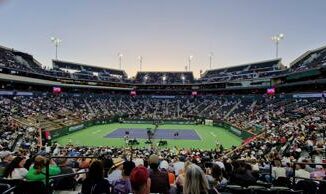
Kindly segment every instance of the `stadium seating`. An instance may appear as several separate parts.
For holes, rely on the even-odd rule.
[[[192,73],[193,72],[138,72],[134,80],[133,81],[134,83],[143,84],[185,84],[194,83],[194,77]]]
[[[274,60],[266,61],[255,63],[237,66],[233,67],[210,70],[209,70],[204,73],[201,79],[204,82],[215,82],[226,81],[239,80],[254,79],[266,77],[270,77],[283,73],[284,68],[285,69],[281,63],[280,59],[276,59]]]
[[[246,87],[250,87],[249,81],[265,80],[269,85],[261,85],[264,91],[274,81],[288,81],[292,84],[299,84],[300,88],[308,86],[288,79],[285,75],[325,67],[325,47],[308,52],[293,62],[290,69],[284,69],[280,59],[206,71],[199,80],[195,79],[192,72],[138,72],[135,78],[128,79],[126,73],[122,70],[90,66],[83,64],[54,60],[52,69],[46,69],[29,54],[0,46],[0,74],[24,76],[41,80],[50,80],[56,83],[74,83],[63,87],[69,92],[57,93],[42,90],[42,84],[38,89],[27,87],[26,92],[21,94],[13,88],[14,81],[10,80],[2,85],[0,99],[0,175],[2,176],[15,157],[19,156],[26,159],[26,164],[18,167],[26,170],[33,168],[33,164],[37,163],[35,156],[46,156],[51,165],[59,165],[63,175],[67,171],[78,172],[78,176],[67,175],[70,180],[61,187],[56,178],[47,176],[39,182],[30,182],[22,180],[10,180],[10,176],[0,180],[0,192],[14,187],[17,193],[48,193],[53,189],[59,190],[64,189],[81,191],[80,187],[85,181],[85,174],[89,176],[94,160],[100,160],[105,168],[97,172],[106,171],[103,177],[109,181],[113,190],[115,181],[132,179],[124,174],[128,167],[123,161],[132,159],[136,166],[141,165],[151,168],[150,154],[158,154],[157,158],[161,161],[159,169],[162,174],[168,174],[171,191],[181,192],[184,187],[183,182],[186,176],[188,164],[193,163],[200,167],[206,174],[208,184],[221,192],[258,194],[265,193],[287,194],[292,193],[325,193],[325,164],[309,164],[325,162],[325,149],[326,107],[325,98],[318,88],[311,87],[315,93],[309,95],[303,94],[280,93],[275,95],[268,95],[260,93],[253,94],[249,91],[230,90],[233,95],[215,95],[220,83],[237,87],[244,82]],[[248,134],[249,138],[245,139],[242,145],[225,150],[221,149],[203,150],[195,148],[140,147],[129,149],[108,146],[94,147],[71,145],[47,144],[39,145],[41,139],[39,130],[45,129],[49,131],[74,126],[91,121],[105,121],[117,117],[122,121],[127,120],[173,121],[177,120],[186,122],[190,121],[199,124],[206,119],[229,126],[235,131]],[[117,84],[109,90],[92,90],[86,87],[85,91],[75,90],[78,84],[89,83],[94,85],[106,82]],[[138,92],[138,88],[149,90],[147,95],[130,95],[131,89]],[[162,96],[158,89],[164,90],[181,92],[174,95]],[[211,89],[214,95],[204,95],[203,89]],[[127,92],[118,92],[115,87],[124,86]],[[293,181],[293,175],[298,176],[304,174],[309,177],[298,177]],[[323,79],[324,74],[319,74],[315,81]],[[217,163],[214,167],[205,166],[207,163]],[[199,90],[199,95],[191,95],[191,92]],[[46,170],[41,169],[42,175],[47,174]],[[277,80],[280,75],[284,80]],[[300,180],[303,179],[315,178],[311,180]],[[296,166],[297,162],[304,163]],[[68,157],[64,161],[61,157]],[[185,96],[184,91],[189,92]]]
[[[291,72],[308,70],[309,69],[321,67],[326,65],[326,47],[322,47],[314,50],[308,51],[301,56],[290,64],[291,68]]]

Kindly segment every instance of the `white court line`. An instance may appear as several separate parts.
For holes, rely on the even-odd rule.
[[[194,129],[198,136],[200,137],[201,141],[203,141],[203,139],[199,133],[198,133],[197,129]]]
[[[97,130],[93,132],[92,133],[92,134],[96,134],[101,132],[101,129]]]
[[[212,132],[209,133],[214,137],[216,137],[216,135]]]

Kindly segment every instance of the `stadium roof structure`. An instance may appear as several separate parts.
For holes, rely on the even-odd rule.
[[[60,60],[52,60],[53,66],[54,68],[78,70],[84,70],[96,72],[106,72],[110,74],[119,75],[123,76],[125,79],[127,76],[126,71],[117,69],[104,67],[96,66],[80,63],[73,62]]]
[[[320,47],[316,49],[306,51],[306,52],[301,55],[288,65],[291,67],[292,67],[305,58],[306,58],[311,55],[318,52],[323,50],[326,49],[326,45],[321,47]]]
[[[210,72],[219,71],[219,72],[226,71],[233,71],[238,69],[241,70],[245,68],[246,67],[255,66],[270,64],[270,65],[277,64],[280,66],[281,66],[281,62],[282,58],[275,58],[277,59],[272,59],[261,61],[249,63],[243,64],[227,67],[223,67],[209,70],[205,71],[202,75],[202,77],[205,77],[209,71]]]
[[[11,48],[0,45],[0,49],[3,49],[11,52],[24,58],[27,58],[35,64],[40,68],[42,68],[42,64],[33,57],[33,55],[29,54],[29,53],[16,50],[13,48]]]

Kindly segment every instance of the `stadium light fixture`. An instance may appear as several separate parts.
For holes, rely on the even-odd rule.
[[[142,67],[143,57],[142,56],[138,56],[139,63],[140,67],[140,71],[142,71]]]
[[[284,40],[284,34],[283,33],[279,33],[279,34],[272,36],[272,41],[274,41],[276,46],[276,58],[278,58],[278,51],[279,43],[283,38]]]
[[[181,78],[183,85],[185,81],[185,79],[186,79],[184,75],[182,75]]]
[[[58,59],[57,55],[58,51],[58,47],[62,42],[62,40],[56,37],[52,37],[50,38],[51,42],[55,45],[55,59],[57,60]]]
[[[193,56],[191,54],[188,58],[188,71],[190,71],[191,67],[191,62],[193,58]]]
[[[122,53],[118,53],[118,56],[117,54],[119,61],[119,68],[121,71],[122,67],[122,60],[123,54]]]
[[[211,70],[212,68],[212,59],[214,55],[213,52],[210,52],[209,57],[209,66]]]

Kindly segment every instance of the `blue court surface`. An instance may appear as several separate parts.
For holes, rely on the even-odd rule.
[[[158,128],[155,133],[156,134],[152,137],[155,139],[170,139],[191,140],[201,140],[201,139],[195,130],[191,129],[181,129],[183,130],[177,129],[160,129]],[[128,131],[129,133],[129,138],[143,139],[147,139],[148,137],[147,133],[147,129],[141,128],[119,128],[106,135],[105,137],[110,138],[122,138],[125,136],[125,132]],[[179,134],[176,138],[175,134],[177,131]]]

